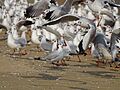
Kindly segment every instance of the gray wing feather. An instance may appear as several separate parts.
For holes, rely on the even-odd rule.
[[[46,26],[42,27],[47,31],[55,35],[59,38],[61,37],[61,35],[58,31],[54,30],[50,27]]]
[[[56,58],[58,55],[58,51],[57,50],[52,52],[46,56],[41,59],[45,60],[50,60]]]
[[[26,45],[26,40],[22,38],[21,38],[17,40],[15,40],[15,44],[18,44],[23,47]]]
[[[110,17],[114,22],[115,20],[115,19],[114,15],[110,12],[106,10],[102,11],[101,10],[100,14],[106,15]]]
[[[64,15],[56,19],[50,21],[42,25],[44,26],[48,25],[52,25],[57,24],[61,22],[62,23],[70,21],[74,21],[79,20],[80,17],[73,15],[69,14],[65,14],[67,15]]]
[[[40,45],[43,50],[46,51],[52,51],[52,44],[48,43],[41,43]]]
[[[29,20],[22,20],[20,21],[16,24],[17,29],[18,29],[22,26],[27,26],[35,23]]]
[[[48,9],[49,2],[47,1],[49,0],[41,0],[35,4],[31,6],[26,9],[26,13],[25,16],[28,17],[36,17],[43,13],[46,9]]]

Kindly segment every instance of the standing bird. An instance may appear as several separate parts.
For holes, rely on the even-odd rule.
[[[24,37],[25,35],[25,33],[22,34],[22,37],[19,37],[19,39],[14,39],[14,38],[11,31],[8,31],[8,36],[7,43],[9,47],[14,49],[13,55],[14,53],[15,55],[15,51],[16,49],[19,50],[19,55],[20,54],[24,54],[22,53],[20,53],[22,51],[20,49],[25,46],[26,46],[26,38]],[[27,53],[23,53],[25,54],[27,54]]]
[[[110,47],[112,55],[113,62],[116,61],[120,61],[120,60],[117,56],[118,51],[117,46],[116,44],[119,43],[120,37],[120,28],[118,29],[113,30],[111,37],[110,43]]]
[[[60,64],[58,63],[60,61],[62,62],[62,60],[65,56],[68,56],[70,52],[68,49],[64,49],[63,45],[58,45],[58,49],[50,53],[51,53],[44,57],[43,58],[41,58],[41,60],[45,60],[55,65],[59,66]],[[65,63],[62,63],[63,66]],[[56,62],[57,62],[57,63]]]
[[[23,31],[21,37],[16,38],[14,38],[13,35],[12,31],[11,31],[12,27],[13,27],[13,31],[14,29],[16,32],[15,34],[14,32],[15,37],[16,37],[17,32],[18,28],[19,27],[21,27],[23,25],[25,26],[30,25],[31,21],[29,24],[28,22],[30,21],[24,21],[24,24],[23,22],[23,20],[21,24],[20,22],[16,24],[17,25],[19,26],[17,26],[13,25],[15,26],[12,26],[9,30],[6,26],[5,26],[1,24],[0,23],[0,28],[2,28],[6,30],[8,34],[7,43],[9,47],[14,49],[13,55],[16,49],[18,49],[20,54],[28,54],[26,52],[24,53],[20,52],[21,50],[20,51],[21,48],[26,46],[27,42],[26,40],[25,31]],[[17,29],[15,28],[14,27],[17,27]]]
[[[106,63],[104,64],[108,63],[106,62],[111,63],[112,59],[112,57],[110,53],[109,49],[105,40],[106,40],[104,35],[101,33],[97,33],[95,39],[93,40],[94,50],[93,48],[91,49],[95,51],[91,51],[93,52],[92,55],[96,57],[98,59],[97,64],[99,67],[100,62],[104,62],[104,60],[103,59],[107,60],[105,61]],[[102,59],[103,61],[101,61]],[[112,64],[110,64],[110,65],[111,65]]]

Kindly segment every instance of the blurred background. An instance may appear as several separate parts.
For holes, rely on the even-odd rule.
[[[55,0],[58,1],[59,4],[61,4],[66,0]],[[115,3],[120,3],[120,0],[114,0],[117,2]],[[31,3],[35,0],[28,0],[28,2],[32,2]],[[5,0],[0,0],[0,2],[3,2]],[[18,0],[18,1],[19,1],[20,0]]]
[[[63,2],[64,3],[65,0],[55,0],[59,2],[58,3],[60,6]],[[28,0],[28,2],[33,3],[35,1],[33,0]],[[120,0],[115,0],[116,3],[120,4]],[[0,4],[3,3],[4,0],[0,0]],[[120,8],[119,11],[120,13]],[[19,1],[20,0],[18,0],[18,1]]]
[[[65,0],[55,0],[59,2],[59,4],[63,3]],[[120,3],[120,0],[114,0],[118,3]],[[31,1],[33,0],[29,0],[27,1]]]

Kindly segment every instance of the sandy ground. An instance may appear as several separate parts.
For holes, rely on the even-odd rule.
[[[31,49],[37,47],[35,46],[28,46],[27,48],[28,54],[19,58],[14,58],[10,57],[9,52],[10,54],[12,50],[6,46],[6,41],[0,41],[0,90],[120,90],[120,69],[113,70],[113,69],[107,66],[104,67],[106,68],[100,68],[96,66],[96,64],[90,56],[84,56],[86,57],[81,56],[82,62],[78,62],[77,57],[72,57],[69,62],[68,60],[66,63],[70,65],[66,66],[62,66],[58,67],[42,61],[32,60],[27,59],[28,57],[43,56],[44,54],[43,52],[31,51],[30,52]]]
[[[113,70],[109,67],[107,66],[104,68],[100,68],[96,66],[96,64],[90,56],[84,56],[86,57],[81,56],[82,62],[78,62],[78,61],[77,57],[71,57],[70,61],[65,62],[70,65],[67,66],[62,66],[58,67],[42,61],[32,60],[26,59],[29,57],[41,56],[45,54],[43,52],[31,51],[29,51],[36,47],[35,45],[27,46],[28,55],[17,58],[12,58],[9,54],[12,50],[6,46],[6,41],[0,41],[0,90],[120,90],[120,71],[119,69]]]

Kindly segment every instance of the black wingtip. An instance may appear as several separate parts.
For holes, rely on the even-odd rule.
[[[56,5],[56,1],[55,0],[51,0],[50,3],[54,3],[52,4]]]
[[[29,6],[26,10],[26,13],[24,14],[26,18],[28,18],[33,17],[31,15],[33,6]]]
[[[24,21],[26,22],[22,25],[26,26],[30,25],[35,24],[35,22],[29,21]]]
[[[50,21],[52,19],[50,18],[53,12],[54,11],[50,11],[47,13],[46,14],[44,17],[44,19]]]

